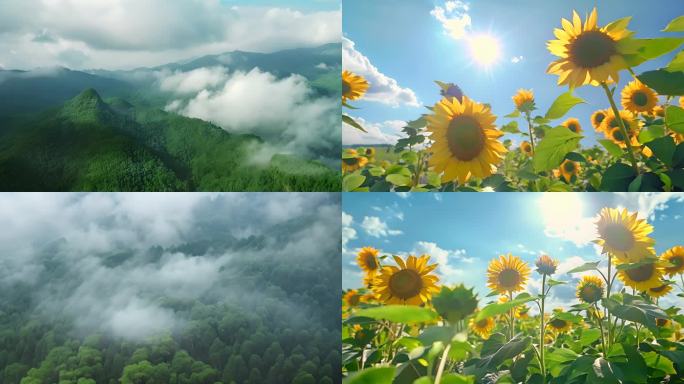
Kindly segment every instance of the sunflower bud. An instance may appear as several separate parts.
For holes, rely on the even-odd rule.
[[[462,284],[451,289],[443,285],[441,292],[433,297],[433,305],[439,314],[450,323],[455,323],[465,318],[475,312],[478,302],[477,298],[472,289],[468,289]]]
[[[537,260],[535,264],[537,268],[537,272],[542,275],[546,275],[549,276],[553,275],[556,271],[557,266],[558,262],[547,255],[541,255]]]

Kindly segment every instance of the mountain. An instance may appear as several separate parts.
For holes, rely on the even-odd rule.
[[[210,123],[165,112],[158,109],[137,105],[119,97],[103,100],[98,91],[89,88],[61,105],[29,119],[7,120],[8,124],[0,133],[0,190],[11,191],[335,191],[340,190],[338,174],[323,164],[284,155],[275,155],[267,165],[255,165],[251,158],[262,143],[261,139],[253,135],[239,135],[231,134]]]

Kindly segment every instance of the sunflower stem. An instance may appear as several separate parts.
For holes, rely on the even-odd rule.
[[[611,292],[612,284],[611,274],[612,260],[612,255],[608,254],[608,262],[607,273],[608,279],[606,295],[606,299],[609,300]],[[607,313],[607,322],[608,330],[607,328],[608,336],[608,346],[610,346],[612,342],[611,333],[611,316],[610,309],[606,307]]]
[[[444,350],[444,351],[441,357],[440,364],[437,371],[435,380],[435,384],[439,384],[441,380],[446,362],[448,358],[448,352],[450,351],[451,345],[452,344],[448,344]]]
[[[600,313],[597,305],[594,302],[595,313],[594,317],[595,316],[597,320],[601,333],[601,339],[604,356],[604,359],[607,354],[606,343],[606,339],[602,323],[602,319],[597,315]]]
[[[606,83],[600,83],[604,90],[608,99],[615,117],[619,123],[623,135],[624,135],[626,147],[626,151],[628,155],[633,168],[638,175],[640,173],[638,168],[637,161],[632,148],[629,132],[628,132],[624,122],[620,116],[619,111],[616,105],[611,92],[609,88]]]
[[[533,132],[533,124],[531,120],[531,117],[529,112],[525,112],[526,119],[528,124],[528,130],[530,138],[531,147],[533,157],[535,154],[535,142]]]
[[[545,334],[544,314],[545,310],[545,292],[546,274],[542,274],[542,293],[541,302],[540,325],[540,343],[539,341],[540,349],[540,366],[542,377],[542,383],[545,384],[546,382],[546,375],[544,357],[545,342],[544,338]]]

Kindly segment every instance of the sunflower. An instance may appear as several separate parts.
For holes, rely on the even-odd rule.
[[[530,267],[518,257],[510,254],[506,255],[500,255],[498,260],[494,259],[490,262],[487,270],[488,278],[488,287],[494,291],[503,294],[523,290],[530,273]]]
[[[574,118],[569,118],[561,124],[563,126],[567,128],[571,131],[578,134],[582,132],[582,129],[578,119]]]
[[[342,99],[345,103],[349,100],[356,100],[360,98],[365,94],[369,87],[369,83],[361,76],[355,74],[349,71],[345,70],[342,73]]]
[[[645,291],[650,297],[654,298],[658,298],[666,295],[671,292],[673,288],[672,287],[671,285],[666,283],[660,282],[661,285],[656,286],[648,289]]]
[[[596,276],[585,275],[579,283],[576,290],[576,295],[579,300],[586,303],[592,304],[598,301],[603,297],[604,291],[604,281],[600,278]]]
[[[357,306],[360,302],[361,300],[361,296],[357,290],[351,289],[345,293],[343,297],[344,303],[349,307],[353,307]]]
[[[491,317],[489,317],[478,321],[474,321],[474,317],[470,320],[469,325],[472,331],[483,339],[487,339],[490,335],[495,325],[494,319]]]
[[[624,144],[626,141],[622,133],[619,141],[610,136],[615,128],[620,128],[620,123],[613,111],[608,110],[600,128],[607,136],[617,144]],[[624,123],[630,137],[636,137],[640,129],[640,121],[629,111],[622,110],[618,112],[620,118]]]
[[[568,159],[565,159],[561,165],[560,164],[559,171],[560,175],[564,178],[567,183],[571,183],[572,177],[578,175],[579,171],[580,171],[581,167],[579,163]]]
[[[431,147],[432,155],[430,159],[430,165],[439,173],[443,172],[442,181],[450,181],[456,179],[461,183],[465,183],[471,176],[482,178],[489,176],[496,171],[496,166],[502,159],[506,149],[497,139],[504,134],[493,126],[496,119],[489,107],[473,101],[464,95],[461,103],[456,98],[444,99],[435,105],[433,114],[427,117],[427,130],[432,133],[431,137],[434,142]]]
[[[597,132],[603,130],[601,123],[602,123],[605,118],[607,114],[606,110],[597,110],[592,114],[590,119],[592,125]]]
[[[665,117],[665,111],[662,105],[656,105],[653,109],[651,114],[655,117]]]
[[[642,83],[638,80],[634,80],[629,83],[626,86],[622,91],[621,96],[621,103],[624,109],[634,113],[640,113],[651,114],[658,101],[658,97],[655,91],[654,91]]]
[[[523,141],[520,145],[520,148],[521,152],[528,156],[532,156],[532,150],[531,143],[527,141]]]
[[[519,89],[515,95],[512,98],[516,107],[516,109],[525,111],[529,111],[534,104],[534,95],[532,90]]]
[[[372,276],[379,270],[380,265],[378,259],[378,255],[379,251],[372,247],[363,247],[358,253],[356,259],[357,263],[361,269],[369,275]]]
[[[375,148],[371,147],[365,149],[365,153],[366,157],[371,158],[375,156],[376,152]]]
[[[362,281],[363,286],[369,289],[371,289],[373,285],[375,278],[376,273],[370,274],[371,273],[367,273],[365,274],[364,275]]]
[[[658,287],[662,285],[661,279],[664,272],[662,268],[656,260],[652,262],[648,262],[640,263],[636,266],[629,268],[622,269],[618,271],[618,278],[622,281],[624,285],[635,289],[639,291],[645,291],[651,288]]]
[[[619,79],[619,71],[628,67],[621,51],[621,42],[631,36],[632,32],[626,29],[629,19],[623,19],[609,24],[601,29],[597,25],[597,12],[595,7],[583,25],[580,17],[577,12],[573,11],[573,22],[562,18],[562,29],[555,29],[554,33],[557,39],[548,42],[547,47],[552,54],[561,58],[548,65],[547,73],[559,75],[558,84],[562,85],[566,84],[573,88],[587,84],[596,85],[613,81],[617,83]]]
[[[661,260],[662,260],[672,265],[673,266],[667,266],[664,268],[664,272],[671,276],[679,274],[684,274],[684,246],[674,246],[666,251],[660,256]]]
[[[680,108],[684,108],[684,96],[680,96],[679,99],[679,104]]]
[[[621,210],[607,207],[602,209],[599,215],[599,219],[596,224],[599,237],[595,242],[602,247],[602,253],[608,253],[614,256],[621,262],[638,262],[648,257],[652,257],[655,253],[653,246],[655,241],[648,236],[653,230],[652,226],[646,222],[646,220],[637,218],[637,213],[631,213],[624,209]]]
[[[661,318],[656,318],[656,326],[660,328],[661,327],[666,327],[670,325],[670,320]]]
[[[346,150],[343,156],[342,161],[342,171],[345,173],[350,173],[355,171],[364,167],[368,164],[368,159],[364,156],[360,156],[353,150]],[[353,151],[353,154],[350,152]]]
[[[517,311],[515,311],[515,317],[519,319],[528,319],[529,317],[529,312],[530,308],[528,306],[524,305],[518,307]]]
[[[553,317],[547,324],[553,332],[557,334],[569,331],[571,329],[572,325],[573,324],[568,321],[557,317]]]
[[[546,275],[550,276],[554,274],[558,265],[558,262],[547,255],[541,255],[537,260],[535,264],[537,268],[537,272],[542,275]]]
[[[388,304],[420,305],[429,301],[432,294],[438,292],[439,288],[436,284],[439,280],[436,275],[430,274],[437,266],[437,264],[427,265],[431,256],[425,255],[418,257],[410,255],[406,261],[397,256],[393,257],[398,266],[384,266],[374,282],[373,290],[379,295],[380,300]]]

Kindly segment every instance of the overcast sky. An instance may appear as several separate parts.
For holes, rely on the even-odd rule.
[[[333,0],[146,0],[2,0],[0,16],[0,67],[7,69],[32,69],[38,67],[63,66],[75,69],[130,69],[143,66],[153,66],[194,57],[237,50],[267,52],[290,48],[316,46],[332,42],[339,42],[341,38],[341,14],[339,1]]]

